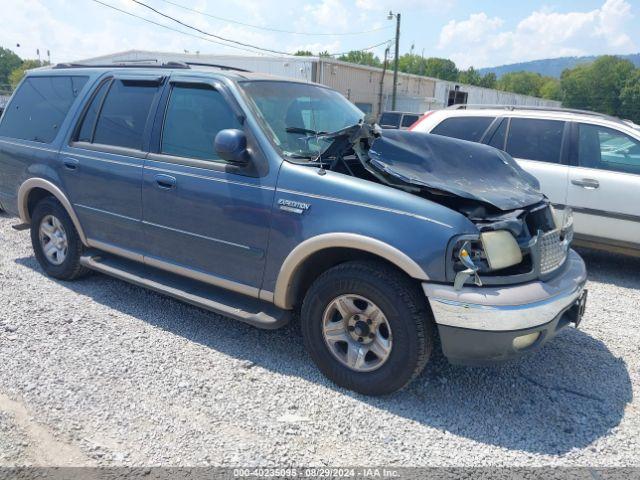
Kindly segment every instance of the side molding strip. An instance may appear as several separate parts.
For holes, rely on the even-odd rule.
[[[284,261],[278,275],[273,301],[279,308],[288,309],[292,308],[295,300],[292,296],[291,285],[299,268],[309,256],[321,250],[331,248],[350,248],[369,252],[388,260],[413,278],[420,280],[428,280],[429,278],[422,268],[412,259],[396,248],[376,239],[353,233],[326,233],[307,239],[293,249]]]
[[[28,201],[29,193],[35,188],[41,188],[52,194],[63,206],[69,215],[74,225],[83,244],[88,246],[87,239],[77,216],[69,200],[64,194],[56,185],[49,181],[41,178],[29,178],[19,186],[17,199],[18,205],[19,217],[23,223],[29,224],[31,220],[28,209]]]

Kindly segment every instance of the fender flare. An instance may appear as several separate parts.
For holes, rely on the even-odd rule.
[[[326,233],[309,238],[298,245],[291,251],[284,261],[279,272],[273,296],[273,303],[277,306],[284,309],[292,309],[295,299],[291,298],[292,284],[300,267],[304,264],[305,260],[313,254],[324,249],[335,248],[348,248],[372,253],[392,263],[411,277],[425,282],[429,277],[419,265],[407,255],[393,246],[376,239],[362,235],[351,233]]]
[[[17,200],[19,216],[22,222],[26,224],[30,224],[31,220],[28,208],[28,201],[30,192],[36,188],[44,189],[53,195],[63,206],[69,215],[74,225],[83,244],[88,245],[87,240],[79,220],[70,202],[62,190],[50,181],[40,178],[35,177],[28,179],[21,184],[18,190]]]

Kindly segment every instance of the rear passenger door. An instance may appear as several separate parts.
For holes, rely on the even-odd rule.
[[[163,80],[160,76],[117,75],[102,80],[93,92],[68,142],[60,152],[60,176],[65,189],[83,226],[90,245],[111,252],[141,260],[145,244],[143,237],[141,190],[144,159],[148,150],[148,135]]]
[[[595,239],[606,239],[624,246],[628,244],[640,245],[640,212],[639,208],[640,190],[640,140],[616,129],[595,124],[577,123],[575,127],[576,155],[571,160],[568,202],[574,210],[574,226],[576,234]]]
[[[503,119],[499,126],[485,142],[490,145],[504,150],[517,160],[522,167],[538,179],[541,191],[550,199],[553,204],[566,205],[567,199],[568,173],[567,158],[568,158],[569,132],[567,122],[556,120],[512,117]]]
[[[256,297],[262,278],[275,185],[268,183],[275,180],[275,176],[267,177],[268,165],[249,129],[245,127],[242,112],[224,86],[216,81],[196,80],[186,76],[174,76],[166,90],[155,123],[152,151],[145,165],[142,191],[144,222],[147,239],[145,262],[150,265]],[[252,159],[250,165],[243,167],[232,165],[219,158],[214,149],[214,140],[217,133],[224,129],[237,129],[245,131]]]

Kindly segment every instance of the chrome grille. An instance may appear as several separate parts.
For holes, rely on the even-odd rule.
[[[560,230],[554,230],[552,231],[541,234],[539,241],[540,257],[540,272],[543,274],[550,272],[559,267],[565,260],[567,253],[567,243],[561,241]]]

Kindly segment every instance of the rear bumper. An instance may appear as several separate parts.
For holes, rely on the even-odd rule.
[[[516,286],[486,287],[466,287],[458,291],[448,285],[423,284],[423,289],[429,300],[440,335],[443,352],[452,363],[471,364],[488,364],[509,359],[540,347],[552,338],[563,327],[580,321],[582,297],[586,280],[586,269],[584,263],[577,253],[570,251],[562,272],[547,282],[538,281]],[[530,334],[535,340],[531,345],[514,347],[514,339]]]

